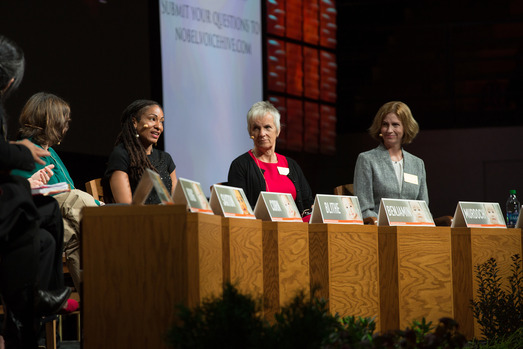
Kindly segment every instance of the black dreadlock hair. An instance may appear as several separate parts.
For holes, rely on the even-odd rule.
[[[146,108],[153,106],[157,106],[161,107],[157,102],[150,100],[136,100],[129,105],[123,112],[121,120],[121,130],[116,140],[115,146],[122,143],[130,156],[129,177],[131,187],[136,186],[140,180],[146,168],[148,168],[158,172],[148,159],[145,149],[137,136],[136,138],[137,132],[133,124],[133,120],[139,122]]]

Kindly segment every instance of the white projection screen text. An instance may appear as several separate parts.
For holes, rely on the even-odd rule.
[[[228,168],[232,160],[252,147],[252,142],[247,132],[246,115],[251,105],[261,100],[263,95],[262,62],[261,0],[180,0],[176,1],[160,1],[160,21],[163,103],[165,117],[164,136],[165,150],[171,154],[177,166],[176,171],[178,176],[200,182],[207,195],[211,184],[227,181]]]

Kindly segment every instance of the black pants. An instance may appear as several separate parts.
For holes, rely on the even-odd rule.
[[[62,263],[63,237],[63,225],[58,203],[53,198],[39,196],[33,197],[26,191],[17,192],[16,200],[9,204],[18,205],[24,211],[15,210],[12,216],[1,218],[5,221],[11,217],[17,221],[9,226],[9,232],[2,232],[3,238],[0,244],[0,286],[6,311],[6,315],[4,327],[4,335],[7,348],[37,348],[37,339],[42,320],[34,314],[34,289],[52,290],[64,286]],[[4,208],[7,202],[3,202]]]
[[[39,235],[42,247],[48,243],[49,235],[52,237],[55,248],[50,269],[44,270],[43,266],[39,267],[40,281],[40,289],[53,290],[64,287],[63,264],[64,231],[62,215],[57,201],[51,197],[45,196],[35,196],[33,199],[40,215],[39,226],[41,231],[47,232],[47,235],[40,233]],[[48,279],[44,277],[50,270],[50,275]]]

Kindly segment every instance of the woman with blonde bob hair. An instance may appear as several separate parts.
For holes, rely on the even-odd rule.
[[[405,103],[397,101],[392,101],[383,105],[378,111],[369,130],[369,134],[376,140],[381,142],[382,140],[381,136],[382,132],[381,130],[383,119],[390,113],[395,114],[399,119],[403,125],[404,133],[402,140],[402,144],[410,144],[419,132],[419,125],[413,117],[410,108]]]
[[[410,144],[419,132],[419,126],[413,117],[409,107],[405,103],[398,101],[391,101],[383,105],[378,111],[369,130],[369,135],[380,142],[377,148],[359,154],[355,167],[354,180],[354,191],[358,197],[364,220],[369,218],[375,223],[377,219],[381,198],[416,200],[423,200],[428,204],[428,193],[426,181],[426,174],[423,160],[409,153],[403,149],[403,144]]]

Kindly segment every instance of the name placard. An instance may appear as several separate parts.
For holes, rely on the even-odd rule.
[[[232,217],[250,219],[256,219],[256,218],[242,188],[219,185],[214,185],[211,193],[210,204],[211,208],[215,214],[224,216],[225,217]]]
[[[173,198],[163,183],[159,174],[151,169],[146,169],[141,178],[137,186],[133,195],[132,202],[133,205],[143,205],[143,204],[149,195],[153,187],[154,187],[160,200],[162,205],[170,205],[174,204]]]
[[[388,226],[435,226],[432,216],[425,201],[421,200],[414,200],[392,199],[383,198],[381,201],[378,218],[378,225]]]
[[[291,194],[285,193],[264,192],[260,192],[254,211],[257,218],[266,221],[300,222],[302,222],[302,219],[298,209],[293,199]]]
[[[361,210],[357,196],[349,196],[331,195],[317,194],[314,202],[311,219],[310,219],[309,223],[322,223],[345,224],[363,224]]]
[[[467,227],[472,228],[472,227],[495,228],[506,228],[506,226],[499,203],[479,202],[462,202],[458,202],[451,227]]]
[[[194,212],[208,214],[214,214],[205,196],[200,184],[201,183],[179,177],[177,185],[174,192],[174,202],[177,204],[185,204],[190,212]]]

